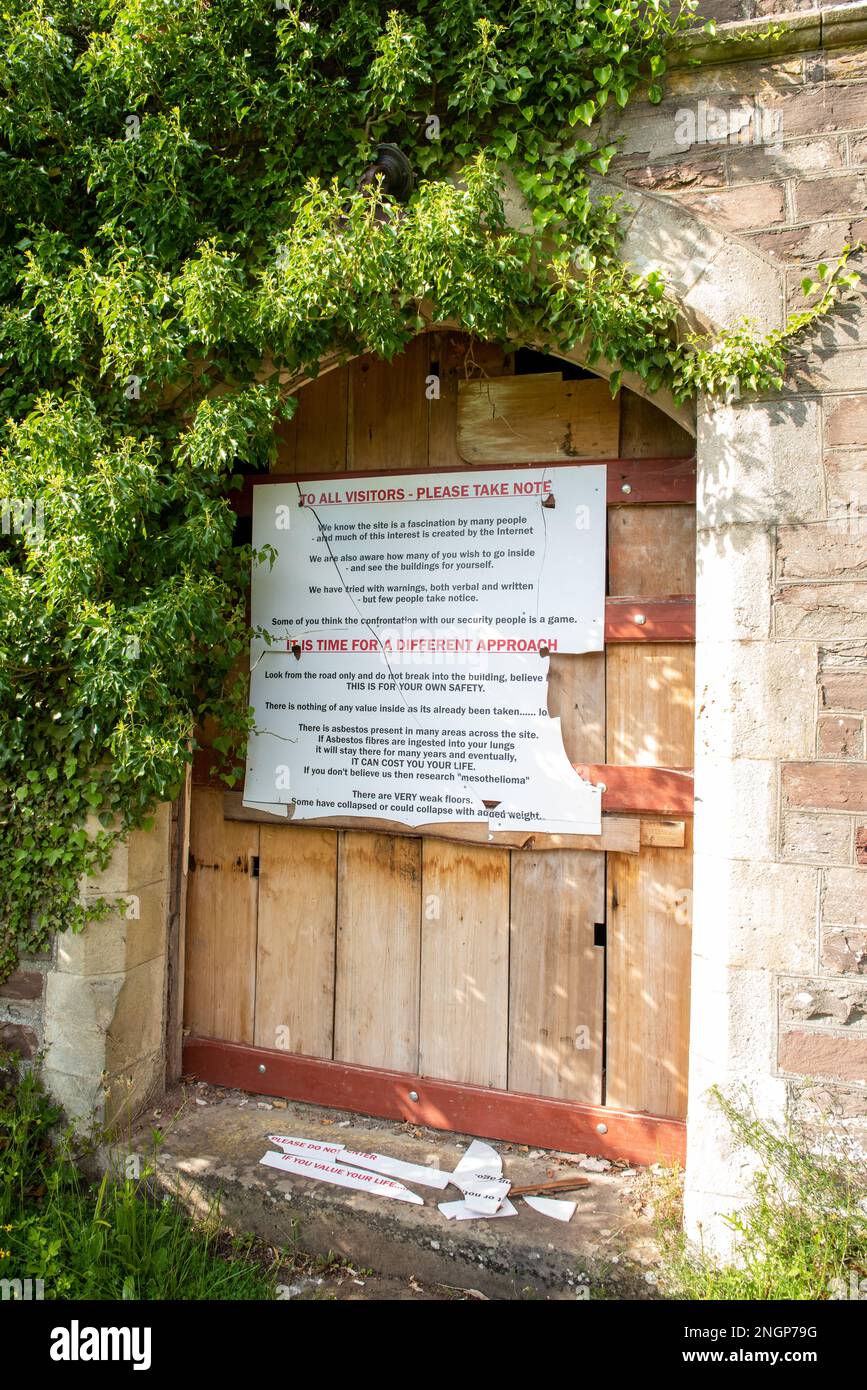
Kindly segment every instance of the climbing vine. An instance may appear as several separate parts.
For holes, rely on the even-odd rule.
[[[365,0],[8,0],[0,20],[0,218],[0,502],[5,520],[0,538],[0,974],[10,970],[20,949],[41,949],[53,931],[111,911],[111,902],[82,900],[83,877],[106,864],[117,836],[145,823],[154,803],[176,795],[198,724],[212,716],[226,757],[243,745],[251,715],[236,670],[247,639],[243,599],[252,553],[232,544],[233,518],[226,496],[238,471],[268,467],[275,421],[295,408],[288,382],[315,371],[325,353],[394,355],[423,327],[447,320],[481,336],[562,351],[584,341],[590,365],[603,356],[617,364],[612,390],[626,370],[681,400],[699,391],[779,385],[786,347],[852,283],[845,264],[825,269],[816,304],[764,339],[744,325],[714,343],[684,336],[659,276],[637,276],[618,260],[618,203],[593,187],[617,150],[607,133],[638,87],[659,102],[671,46],[695,19],[695,0],[673,10],[660,0],[415,0],[398,10]],[[408,153],[417,181],[401,205],[358,178],[384,140]],[[504,213],[504,167],[529,208],[529,227],[514,231]]]

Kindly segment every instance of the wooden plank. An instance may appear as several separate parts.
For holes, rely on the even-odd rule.
[[[607,702],[607,762],[645,767],[690,767],[694,760],[694,647],[681,643],[612,646],[608,649],[606,668]]]
[[[620,419],[621,436],[620,451],[624,457],[683,457],[694,452],[695,442],[691,435],[651,402],[627,389],[622,389],[619,396],[621,414]]]
[[[457,451],[457,422],[459,381],[496,377],[513,374],[514,356],[506,357],[501,346],[482,342],[467,335],[443,331],[429,335],[429,372],[439,377],[439,397],[428,401],[428,466],[438,471],[467,467]]]
[[[576,771],[595,785],[603,784],[604,788],[602,800],[603,811],[620,812],[638,812],[671,816],[692,816],[694,807],[693,773],[690,767],[669,768],[656,767],[574,764]]]
[[[426,1075],[487,1086],[506,1087],[507,1066],[509,914],[509,860],[500,850],[477,846],[425,843],[423,848],[420,1049],[419,1071]]]
[[[253,859],[259,852],[260,827],[224,821],[221,791],[193,789],[190,829],[184,1014],[185,1026],[200,1035],[238,1042],[253,1042],[256,954],[256,924],[258,880],[253,874]]]
[[[645,848],[639,856],[610,855],[608,862],[608,936],[607,1003],[608,1025],[606,1102],[613,1106],[641,1109],[681,1119],[686,1114],[689,1020],[692,861],[690,826],[683,849]]]
[[[300,389],[298,393],[299,406],[293,423],[296,427],[297,440],[293,473],[303,473],[312,470],[328,470],[338,474],[346,471],[349,381],[350,367],[342,366],[325,373]]]
[[[416,472],[426,467],[428,455],[428,402],[425,391],[429,348],[427,336],[422,336],[414,340],[404,352],[385,362],[368,355],[354,360],[350,367],[350,402],[347,459],[347,468],[352,471],[409,468]]]
[[[452,840],[511,848],[604,850],[608,849],[638,854],[640,846],[639,822],[632,817],[603,815],[601,836],[549,834],[534,831],[512,832],[497,831],[489,832],[486,823],[458,823],[424,826],[407,826],[398,822],[362,816],[328,817],[296,822],[292,819],[243,805],[243,792],[225,792],[222,800],[225,819],[263,824],[282,825],[288,833],[307,827],[326,827],[361,833],[382,832],[401,837]]]
[[[260,852],[255,1039],[256,1045],[324,1057],[332,1057],[334,996],[336,832],[308,828],[289,836],[283,828],[263,825],[260,834]]]
[[[696,504],[696,470],[694,457],[681,459],[633,459],[623,458],[609,462],[607,470],[607,501],[609,506],[630,506],[667,503]]]
[[[564,746],[569,759],[574,762],[600,762],[605,760],[605,654],[600,652],[576,655],[552,654],[549,660],[548,691],[548,710],[551,717],[560,718]]]
[[[608,511],[608,554],[609,594],[643,598],[694,594],[696,586],[695,541],[695,512],[691,506],[611,506]]]
[[[510,462],[546,459],[561,460],[618,457],[619,415],[606,383],[597,379],[560,381],[557,373],[521,376],[478,383],[469,382],[459,385],[458,414],[458,453],[468,462]]]
[[[683,848],[685,841],[685,822],[681,820],[651,820],[641,817],[640,824],[640,846],[669,847]]]
[[[575,1153],[595,1154],[636,1164],[685,1162],[686,1127],[683,1122],[649,1115],[445,1081],[389,1070],[363,1067],[191,1037],[185,1041],[184,1064],[186,1073],[221,1086],[238,1087],[256,1094],[281,1094],[292,1100],[330,1106],[436,1128]]]
[[[421,844],[384,835],[342,833],[340,839],[337,898],[337,950],[334,1057],[340,1061],[418,1071],[418,1055],[421,886]]]
[[[606,598],[605,619],[605,644],[624,643],[695,642],[695,598],[691,596],[683,598],[650,599],[618,598]]]
[[[594,944],[595,924],[605,921],[605,870],[603,853],[562,853],[531,853],[512,856],[510,936],[509,1089],[592,1104],[602,1101],[604,949]]]

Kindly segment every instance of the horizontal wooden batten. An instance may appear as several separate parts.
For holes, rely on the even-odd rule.
[[[606,598],[605,617],[605,643],[668,642],[695,642],[695,596],[681,596],[648,600],[618,597]]]
[[[674,503],[694,504],[696,495],[695,457],[663,459],[579,459],[500,464],[475,464],[431,470],[442,474],[492,471],[496,472],[545,468],[551,469],[605,465],[607,469],[607,505],[622,505]],[[253,488],[275,484],[353,481],[368,477],[400,477],[427,471],[415,469],[378,469],[347,472],[279,473],[247,475],[241,488],[229,494],[230,503],[238,516],[251,516]]]
[[[643,1113],[576,1104],[566,1101],[448,1081],[191,1036],[184,1044],[183,1063],[185,1074],[218,1085],[404,1121],[435,1128],[564,1151],[586,1153],[640,1164],[685,1162],[685,1122]]]
[[[694,805],[694,782],[692,769],[633,766],[574,764],[576,772],[595,785],[602,784],[605,788],[602,798],[603,811],[611,812],[637,812],[671,816],[693,815]]]

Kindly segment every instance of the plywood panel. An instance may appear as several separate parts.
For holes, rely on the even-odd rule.
[[[612,595],[654,598],[695,593],[695,508],[687,505],[613,506],[608,511],[608,593]]]
[[[691,822],[687,822],[687,841],[684,848],[643,848],[639,856],[608,855],[607,1042],[606,1104],[676,1118],[686,1115],[689,1015],[692,861]]]
[[[695,451],[695,440],[674,421],[650,402],[625,388],[619,395],[621,414],[620,456],[624,458],[646,458],[687,457]]]
[[[428,466],[432,469],[458,468],[466,466],[457,449],[458,383],[472,379],[497,377],[513,374],[514,356],[506,356],[501,346],[481,342],[466,335],[452,332],[439,332],[429,335],[429,372],[439,376],[439,398],[428,401],[429,431]]]
[[[606,661],[607,689],[607,744],[606,759],[610,764],[670,767],[692,767],[694,759],[694,646],[683,643],[637,643],[608,647]]]
[[[567,851],[559,853],[518,853],[512,854],[509,1052],[508,1089],[591,1104],[602,1103],[604,950],[594,944],[594,925],[604,921],[604,856],[600,853]]]
[[[441,843],[435,846],[423,843],[421,1012],[420,1017],[420,1072],[425,1075],[504,1088],[507,1081],[509,915],[509,851]]]
[[[278,826],[261,826],[255,1044],[320,1057],[332,1057],[334,995],[336,832],[298,827],[291,834]]]
[[[414,339],[405,351],[386,363],[368,355],[355,360],[350,367],[350,421],[347,467],[351,470],[423,469],[427,463],[428,402],[425,390],[425,379],[428,373],[429,349],[427,336]]]
[[[560,717],[563,740],[567,755],[572,762],[605,762],[605,653],[599,652],[576,655],[563,654],[553,655],[549,658],[548,709],[550,717]]]
[[[190,827],[190,865],[188,874],[184,1017],[186,1027],[196,1035],[246,1043],[253,1042],[256,950],[257,879],[253,876],[253,857],[259,853],[260,826],[223,820],[221,789],[193,788]]]
[[[562,380],[558,372],[460,384],[458,414],[458,451],[469,462],[504,463],[618,457],[619,408],[612,399],[606,382],[598,380]]]
[[[417,841],[381,835],[342,832],[340,841],[337,912],[338,917],[334,1055],[337,1060],[416,1072],[418,1063],[421,884],[421,844]]]

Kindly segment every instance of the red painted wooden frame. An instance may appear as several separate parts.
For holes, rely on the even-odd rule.
[[[350,480],[368,477],[397,477],[428,471],[435,473],[506,471],[540,468],[583,467],[603,464],[607,469],[607,505],[622,505],[658,503],[695,504],[696,495],[696,466],[694,457],[667,459],[583,459],[504,464],[469,464],[433,470],[385,469],[344,472],[279,473],[247,475],[240,489],[229,494],[231,505],[239,517],[252,515],[253,488],[275,484]]]
[[[648,600],[617,596],[606,598],[604,639],[606,644],[649,642],[695,642],[695,596],[679,596]]]
[[[565,1151],[592,1154],[643,1164],[685,1161],[686,1130],[685,1121],[477,1086],[203,1038],[188,1037],[183,1048],[184,1073],[218,1085],[424,1125],[434,1128]]]

